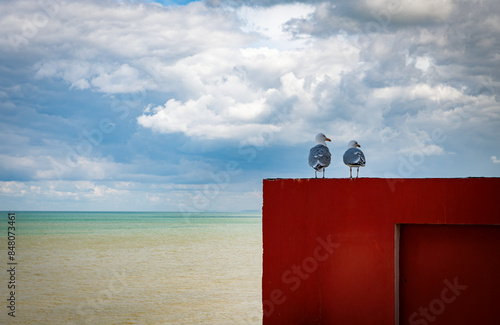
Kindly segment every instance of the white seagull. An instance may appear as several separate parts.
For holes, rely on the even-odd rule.
[[[352,178],[352,167],[356,167],[357,169],[357,174],[356,178],[358,178],[359,172],[359,167],[364,167],[366,162],[365,156],[364,156],[363,152],[357,147],[361,147],[360,146],[357,141],[353,140],[351,140],[348,145],[348,150],[344,153],[343,158],[344,163],[348,166],[350,167],[350,178]]]
[[[331,161],[331,154],[327,146],[325,141],[332,141],[323,134],[324,133],[319,133],[316,137],[316,141],[317,145],[310,149],[309,157],[308,161],[310,166],[315,169],[315,178],[317,178],[317,171],[323,171],[323,177],[324,179],[325,168],[329,166]]]

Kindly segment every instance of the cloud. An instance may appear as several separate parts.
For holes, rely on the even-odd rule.
[[[452,0],[429,0],[419,1],[418,4],[410,0],[402,0],[396,1],[380,0],[370,1],[366,0],[361,2],[356,6],[357,11],[363,14],[368,18],[374,19],[382,26],[393,23],[402,24],[413,24],[425,22],[440,21],[444,21],[448,19],[454,8]]]
[[[253,7],[270,7],[282,5],[294,5],[298,3],[313,4],[320,3],[324,0],[309,0],[305,1],[287,0],[205,0],[204,2],[209,6],[213,6],[217,7],[221,6],[240,7],[244,6]]]
[[[211,10],[198,1],[185,6],[163,7],[151,4],[116,3],[95,1],[83,2],[73,1],[59,4],[49,18],[44,10],[28,1],[20,1],[10,5],[1,5],[3,19],[0,25],[5,32],[0,40],[6,54],[11,58],[30,56],[31,60],[38,60],[34,68],[39,78],[61,78],[77,89],[93,89],[107,93],[118,93],[134,92],[148,86],[158,62],[169,64],[211,48],[237,47],[254,38],[238,30],[236,15],[226,11]],[[43,26],[36,27],[32,17],[44,16],[48,17]],[[26,31],[31,27],[36,29],[30,34]],[[12,39],[23,39],[17,43]]]
[[[160,106],[153,109],[153,115],[143,115],[138,118],[138,123],[160,133],[165,133],[182,132],[189,136],[200,137],[207,139],[219,139],[246,138],[255,134],[259,133],[259,130],[268,129],[272,132],[277,131],[279,127],[268,124],[246,123],[247,120],[254,120],[265,108],[262,102],[240,103],[234,103],[231,98],[222,98],[218,101],[211,96],[204,96],[196,101],[189,101],[183,104],[174,100],[169,100],[164,106]]]
[[[147,83],[147,79],[142,80],[138,69],[130,66],[129,64],[124,64],[117,66],[114,64],[107,65],[103,64],[92,64],[88,62],[75,60],[70,61],[62,60],[57,61],[52,61],[40,62],[35,65],[36,77],[41,79],[46,78],[60,78],[70,84],[70,88],[82,90],[91,88],[97,91],[110,94],[119,93],[131,93],[143,91]]]
[[[491,159],[494,164],[500,163],[500,159],[499,159],[495,156],[491,156]]]
[[[244,32],[257,33],[260,35],[259,42],[253,46],[266,47],[271,47],[281,49],[301,48],[307,45],[308,38],[302,39],[293,39],[291,34],[286,31],[285,27],[286,23],[292,19],[304,19],[310,15],[314,10],[313,6],[309,4],[293,3],[295,4],[277,4],[271,7],[259,7],[243,6],[237,10],[237,14],[242,23],[242,29]]]
[[[139,124],[160,133],[178,133],[208,139],[235,139],[252,143],[260,132],[273,132],[280,141],[288,130],[299,130],[291,143],[303,142],[306,131],[311,125],[330,116],[344,117],[344,123],[351,121],[358,123],[371,92],[377,98],[382,91],[395,91],[400,94],[384,102],[428,101],[446,105],[460,98],[465,89],[449,82],[448,73],[432,53],[414,50],[408,39],[408,29],[395,30],[391,35],[385,30],[363,30],[363,25],[372,22],[391,25],[398,24],[397,16],[413,24],[426,24],[446,17],[458,5],[445,1],[438,7],[428,0],[417,10],[411,10],[412,3],[405,1],[394,3],[379,1],[362,3],[338,2],[335,6],[304,4],[283,4],[255,3],[240,7],[235,11],[208,8],[199,3],[186,6],[161,9],[157,6],[124,4],[115,9],[96,2],[85,6],[77,2],[61,7],[54,19],[44,27],[47,31],[55,25],[65,23],[69,17],[81,19],[66,11],[71,8],[83,10],[86,15],[79,32],[73,31],[69,44],[86,44],[78,55],[71,46],[62,54],[72,59],[40,60],[34,67],[39,78],[61,78],[77,89],[91,89],[108,94],[153,91],[169,92],[172,96],[162,105],[153,105],[153,115],[146,111],[138,119]],[[308,21],[316,27],[327,26],[330,36],[323,39],[315,38],[315,31],[295,30],[289,25],[294,21]],[[339,17],[350,21],[366,40],[355,39],[350,28],[346,34],[326,23]],[[430,46],[440,39],[428,34],[422,41]],[[32,39],[42,46],[51,46],[51,39]],[[271,25],[265,17],[272,16],[280,12],[278,21]],[[380,120],[378,124],[371,123],[369,129],[376,130],[385,127]],[[376,16],[387,9],[392,17]],[[134,20],[133,30],[123,23]],[[97,23],[101,32],[97,36],[93,27]],[[106,21],[99,20],[104,13],[109,17]],[[372,105],[371,114],[381,110]],[[58,43],[66,40],[66,31]],[[415,80],[422,80],[421,84],[414,86]],[[403,89],[412,91],[401,96]]]
[[[244,209],[251,209],[258,205],[261,197],[260,191],[252,188],[246,191],[242,191],[237,184],[229,184],[224,187],[213,188],[213,184],[194,185],[146,184],[139,182],[109,182],[87,181],[66,181],[8,182],[0,181],[0,204],[7,209],[14,210],[39,210],[54,211],[67,210],[70,206],[72,211],[174,211],[185,212],[187,218],[191,212],[198,212],[219,207],[225,205],[225,211],[238,211]]]
[[[206,90],[207,95],[202,95],[195,100],[189,100],[184,103],[173,99],[169,100],[164,105],[146,109],[144,114],[137,119],[139,124],[160,133],[169,133],[182,132],[188,136],[201,137],[207,139],[231,139],[244,143],[258,145],[259,134],[270,133],[277,139],[284,140],[285,136],[288,143],[299,143],[307,141],[303,136],[309,126],[310,119],[315,120],[315,115],[320,118],[324,109],[316,102],[325,94],[320,90],[325,84],[332,82],[331,77],[325,76],[323,73],[307,75],[308,83],[305,78],[299,78],[292,72],[281,75],[279,87],[263,89],[257,91],[255,86],[233,76],[228,76],[215,87],[209,84],[203,84]],[[272,61],[272,53],[268,60]]]
[[[267,1],[210,0],[170,6],[136,1],[72,1],[39,3],[35,1],[0,2],[0,71],[0,127],[0,178],[4,199],[19,203],[48,201],[51,208],[66,200],[79,206],[106,207],[106,201],[133,208],[148,207],[176,209],[175,201],[190,207],[217,183],[210,175],[224,171],[229,161],[237,163],[241,172],[209,199],[210,206],[238,206],[224,199],[229,197],[245,206],[258,202],[262,177],[307,177],[311,175],[303,156],[320,130],[332,138],[331,151],[339,158],[351,138],[360,141],[368,158],[367,175],[378,177],[389,171],[397,171],[401,163],[421,158],[413,167],[410,177],[497,175],[496,162],[477,166],[477,158],[498,151],[500,70],[494,68],[499,62],[500,7],[493,1],[423,1],[416,5],[411,1]],[[335,159],[330,176],[346,177],[343,164]],[[112,122],[113,130],[107,133],[100,130],[102,121]]]

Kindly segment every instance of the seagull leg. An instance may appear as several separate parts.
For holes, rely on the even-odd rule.
[[[323,178],[325,178],[325,168],[323,168]]]
[[[317,178],[317,170],[315,170],[315,178]]]
[[[352,180],[352,167],[350,167],[350,177]]]
[[[357,177],[355,178],[358,178],[359,174],[359,167],[357,167]]]

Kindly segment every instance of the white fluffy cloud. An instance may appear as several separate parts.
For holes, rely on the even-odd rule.
[[[210,9],[198,2],[183,6],[168,8],[150,4],[116,3],[92,1],[82,2],[76,1],[60,2],[55,0],[52,11],[40,5],[34,5],[32,1],[19,1],[14,3],[1,5],[3,19],[0,23],[3,32],[0,41],[5,53],[13,57],[30,56],[38,61],[34,66],[38,77],[48,78],[53,77],[61,78],[75,88],[84,89],[91,87],[105,93],[127,93],[141,90],[149,85],[157,65],[163,66],[212,48],[239,47],[253,38],[238,29],[236,16],[229,12]],[[38,17],[45,17],[41,22]]]

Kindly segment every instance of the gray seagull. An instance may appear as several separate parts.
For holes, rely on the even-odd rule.
[[[352,178],[352,169],[353,167],[357,168],[357,174],[356,178],[358,178],[359,172],[359,167],[364,167],[366,162],[365,156],[364,156],[363,152],[359,149],[358,149],[360,146],[357,141],[353,140],[349,142],[348,146],[348,150],[344,153],[343,158],[344,163],[348,166],[350,167],[350,178]]]
[[[331,161],[331,154],[327,146],[325,141],[332,141],[323,134],[324,133],[319,133],[316,137],[316,141],[317,145],[310,149],[309,157],[308,162],[311,167],[315,170],[315,178],[317,178],[317,171],[323,171],[323,177],[324,179],[325,168],[329,166]]]

